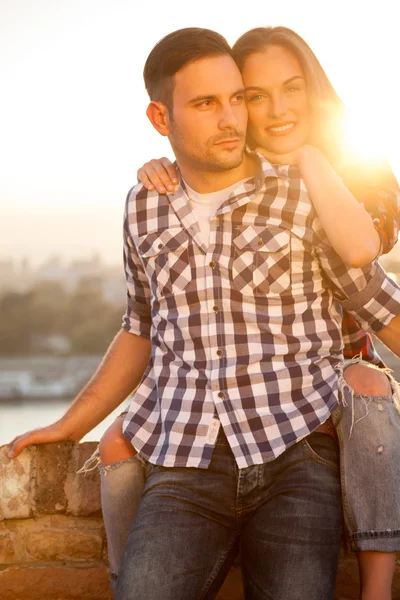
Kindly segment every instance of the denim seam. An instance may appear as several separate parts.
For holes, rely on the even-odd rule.
[[[238,527],[240,524],[240,520],[243,507],[242,503],[239,501],[242,495],[242,479],[243,479],[241,470],[240,472],[239,470],[237,480],[236,501],[235,511],[236,515],[236,522]]]
[[[367,540],[387,538],[396,538],[400,537],[400,529],[386,529],[383,531],[357,531],[354,533],[350,534],[351,541],[353,548],[357,542],[359,542],[363,540]]]
[[[340,473],[341,485],[342,503],[344,519],[348,535],[352,538],[352,534],[351,532],[355,530],[356,526],[350,506],[350,503],[347,496],[347,489],[345,475],[345,471],[342,467],[339,470]],[[339,448],[341,454],[343,445],[343,438],[342,433],[338,427],[336,430],[338,436],[339,442]]]
[[[227,557],[235,542],[236,537],[236,533],[232,535],[231,544],[228,544],[226,549],[221,555],[208,579],[205,584],[205,586],[199,597],[199,600],[205,599],[206,595],[224,563]]]
[[[393,403],[393,397],[388,395],[381,395],[377,396],[359,393],[354,393],[354,397],[372,401],[387,401],[391,403]]]
[[[392,530],[388,529],[388,530],[375,531],[361,532],[356,532],[351,535],[352,540],[358,541],[363,539],[382,538],[391,538],[400,537],[400,530]]]
[[[242,564],[241,563],[240,569],[241,567],[241,575],[243,586],[244,593],[244,597],[247,598],[249,594],[249,578],[247,577],[246,576],[244,568]],[[252,582],[254,587],[262,594],[263,594],[264,590],[260,588],[260,587],[257,582],[253,580]]]
[[[340,470],[339,466],[335,465],[334,464],[319,456],[318,454],[312,447],[307,440],[308,439],[303,439],[302,442],[303,446],[307,449],[311,456],[314,460],[322,465],[327,467],[336,472],[339,472]]]

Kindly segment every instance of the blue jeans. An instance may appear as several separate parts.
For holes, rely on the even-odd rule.
[[[240,548],[246,600],[329,600],[333,598],[342,529],[342,516],[338,450],[335,440],[326,434],[314,433],[293,446],[272,462],[239,470],[224,434],[220,432],[210,466],[206,470],[191,468],[167,468],[147,463],[147,478],[143,496],[124,551],[114,600],[210,600],[215,598]]]
[[[341,453],[340,463],[341,469],[342,501],[348,539],[352,550],[386,552],[395,552],[400,550],[400,401],[399,385],[388,372],[387,375],[392,388],[392,396],[371,396],[355,393],[344,379],[343,373],[347,367],[353,364],[372,366],[355,357],[338,366],[340,397],[340,406],[333,412],[332,417],[338,436]]]

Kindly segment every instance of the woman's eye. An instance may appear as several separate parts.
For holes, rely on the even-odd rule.
[[[293,86],[287,89],[288,92],[294,92],[292,93],[296,92],[301,91],[301,88],[299,87],[293,87]]]
[[[232,98],[232,103],[235,104],[239,104],[244,101],[244,97],[243,93]]]
[[[265,96],[261,94],[255,94],[255,95],[248,97],[248,102],[253,102],[258,101],[264,98],[265,98]]]

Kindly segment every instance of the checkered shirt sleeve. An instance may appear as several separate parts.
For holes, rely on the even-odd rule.
[[[318,246],[316,250],[322,269],[334,287],[335,295],[345,310],[353,317],[364,331],[377,332],[390,323],[392,319],[400,313],[400,288],[384,271],[376,260],[362,268],[349,268],[331,247],[325,243]]]
[[[138,255],[130,234],[129,228],[132,221],[132,216],[129,210],[129,199],[133,189],[128,194],[126,204],[123,225],[123,250],[124,266],[127,290],[127,304],[126,311],[123,317],[122,328],[126,331],[137,335],[141,337],[150,338],[151,325],[150,298],[150,293],[149,282],[142,263]]]

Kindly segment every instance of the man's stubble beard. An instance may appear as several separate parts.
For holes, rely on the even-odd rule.
[[[231,133],[223,134],[210,138],[204,146],[191,142],[185,143],[185,138],[179,134],[177,127],[169,139],[179,164],[180,159],[192,168],[198,171],[219,173],[235,169],[241,165],[244,159],[245,143],[245,138],[244,134],[236,131]],[[226,139],[240,137],[240,142],[237,148],[230,149],[226,148],[218,148],[215,143]]]

